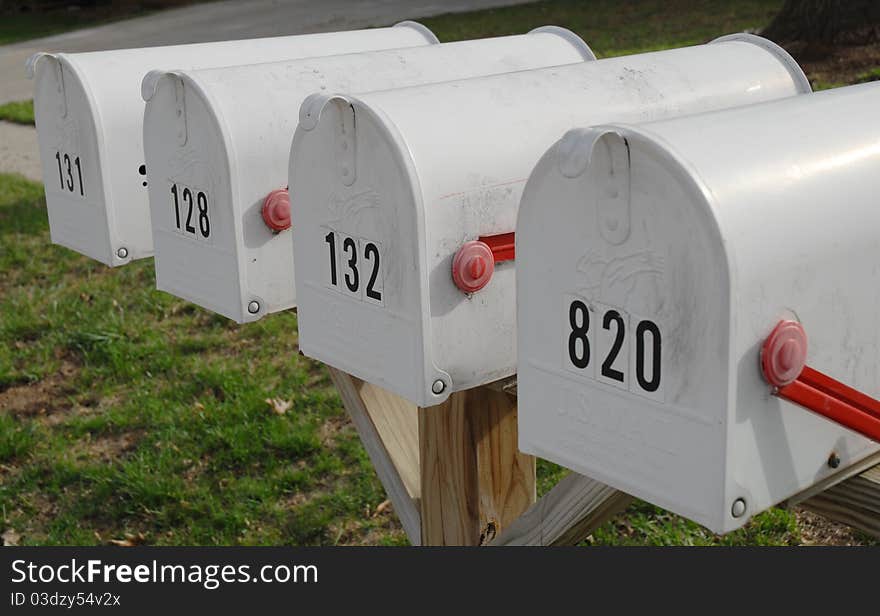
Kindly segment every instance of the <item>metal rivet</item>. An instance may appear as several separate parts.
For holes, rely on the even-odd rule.
[[[249,313],[251,314],[255,314],[259,312],[260,310],[260,303],[254,300],[249,303],[247,307]]]
[[[832,452],[827,460],[827,464],[830,468],[835,469],[839,467],[841,463],[840,457],[834,452]]]
[[[432,392],[437,395],[442,394],[446,387],[446,385],[443,380],[438,379],[433,382],[432,387]]]
[[[744,499],[740,498],[735,500],[733,504],[731,509],[731,513],[734,518],[738,518],[743,516],[746,511],[746,503]]]
[[[123,259],[127,258],[128,256],[128,250],[124,247],[120,247],[116,252],[118,258]]]

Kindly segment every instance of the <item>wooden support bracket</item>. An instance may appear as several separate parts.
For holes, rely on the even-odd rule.
[[[536,500],[535,457],[520,453],[517,448],[517,419],[515,397],[484,387],[452,393],[447,401],[437,406],[419,409],[422,541],[423,545],[481,545],[491,540],[525,511]]]
[[[634,500],[631,496],[592,479],[576,473],[570,473],[558,483],[500,535],[491,545],[500,546],[531,546],[574,545],[584,540],[598,527],[626,508]]]
[[[330,375],[357,430],[370,459],[411,543],[418,546],[421,541],[421,527],[419,507],[420,493],[418,433],[418,411],[415,405],[391,393],[330,367]]]
[[[872,536],[880,538],[880,465],[880,453],[875,453],[856,464],[828,477],[822,481],[786,501],[787,506],[800,505],[825,517],[860,530]]]

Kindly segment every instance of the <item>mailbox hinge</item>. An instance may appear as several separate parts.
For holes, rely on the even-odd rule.
[[[761,351],[761,367],[765,380],[774,387],[774,395],[804,407],[868,438],[880,443],[880,401],[854,389],[806,365],[806,335],[801,325],[795,321],[785,320],[779,322],[763,344]]]

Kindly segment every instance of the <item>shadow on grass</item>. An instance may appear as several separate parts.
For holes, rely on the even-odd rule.
[[[28,235],[35,235],[46,232],[48,228],[47,214],[42,186],[36,184],[17,174],[0,174],[0,239],[0,245],[6,244],[7,236],[19,234]]]

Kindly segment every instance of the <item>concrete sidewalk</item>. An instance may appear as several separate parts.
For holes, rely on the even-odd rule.
[[[41,181],[41,168],[36,131],[32,126],[26,126],[0,121],[0,172],[7,173],[18,173],[35,181]]]
[[[191,43],[353,29],[389,25],[399,21],[452,12],[460,12],[521,3],[528,0],[375,0],[371,1],[343,0],[259,0],[237,1],[228,0],[189,6],[92,28],[0,47],[0,103],[32,98],[32,83],[25,77],[24,64],[29,56],[38,51],[57,51],[78,52],[122,48]]]

